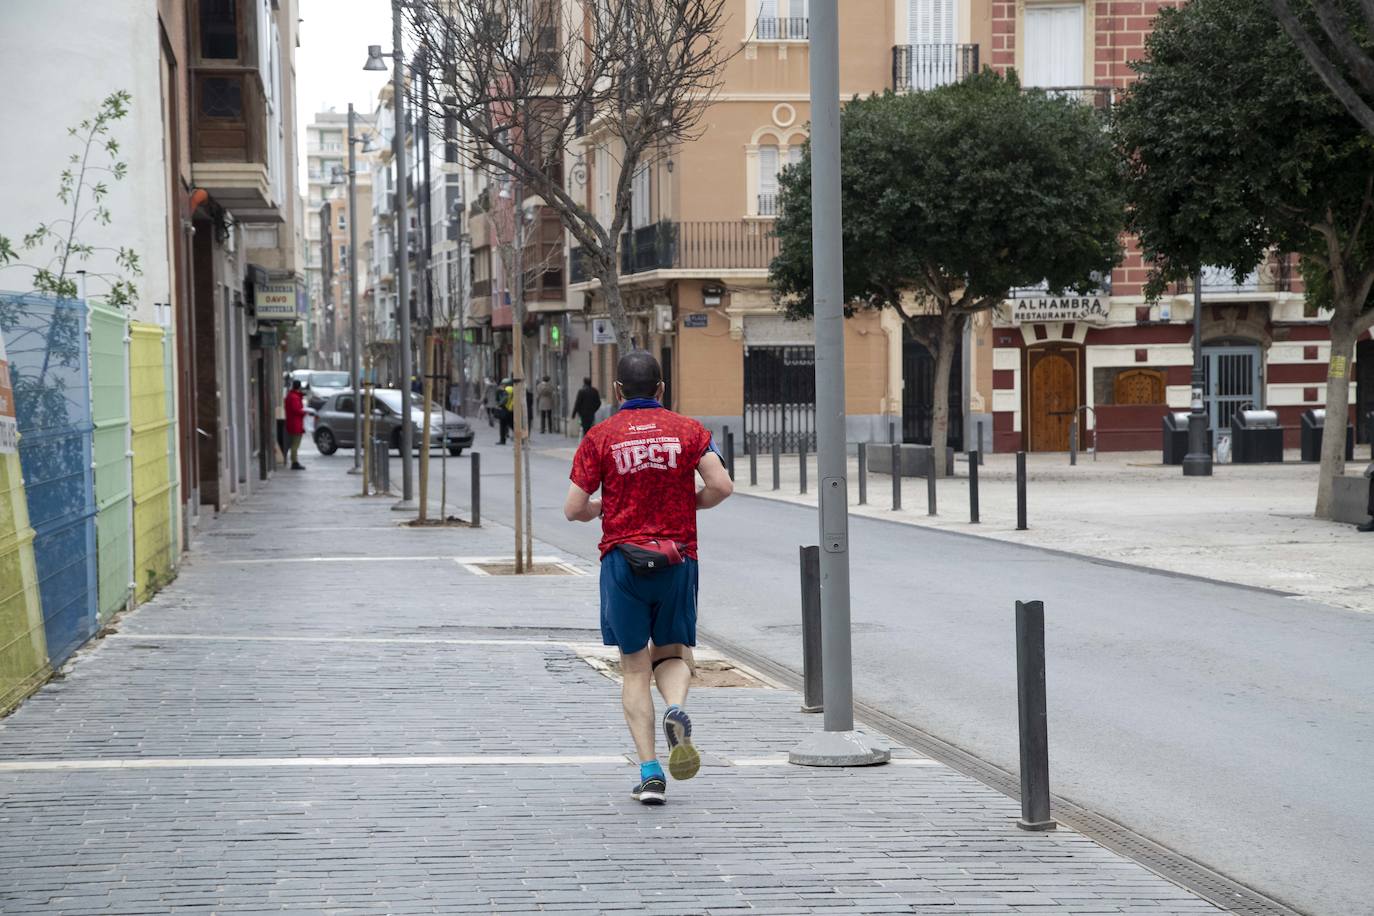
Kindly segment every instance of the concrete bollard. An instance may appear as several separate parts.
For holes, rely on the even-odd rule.
[[[1044,606],[1042,601],[1020,602],[1016,602],[1016,627],[1021,799],[1022,815],[1017,824],[1021,829],[1035,831],[1053,830],[1057,825],[1051,817],[1048,760],[1046,667],[1044,633]]]

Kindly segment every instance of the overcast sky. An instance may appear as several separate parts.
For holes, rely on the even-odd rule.
[[[385,52],[392,50],[391,0],[300,0],[300,46],[296,53],[300,184],[303,192],[306,184],[306,126],[317,112],[334,109],[343,113],[351,101],[360,113],[369,114],[374,108],[378,92],[389,77],[388,73],[363,71],[369,44],[380,44]]]

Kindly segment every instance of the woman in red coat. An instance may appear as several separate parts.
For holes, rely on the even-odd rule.
[[[298,462],[298,449],[305,430],[305,408],[300,380],[293,380],[291,389],[286,396],[284,405],[286,430],[290,441],[291,470],[303,470],[304,466]]]

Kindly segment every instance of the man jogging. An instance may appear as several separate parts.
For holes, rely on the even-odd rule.
[[[696,511],[714,507],[732,494],[733,486],[708,431],[698,422],[665,409],[659,401],[665,391],[658,362],[646,351],[634,351],[619,360],[613,394],[623,402],[618,413],[587,431],[574,458],[564,516],[573,521],[602,520],[600,591],[603,643],[620,648],[623,679],[622,706],[640,762],[640,778],[631,796],[644,804],[664,804],[667,781],[656,755],[652,683],[668,705],[662,719],[669,755],[669,772],[679,780],[695,776],[701,760],[691,741],[691,722],[684,708],[691,676],[697,611]],[[698,472],[705,486],[696,487]]]

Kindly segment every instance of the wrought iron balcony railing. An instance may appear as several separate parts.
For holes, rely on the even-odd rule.
[[[1100,111],[1108,111],[1114,103],[1115,95],[1115,87],[1105,86],[1051,87],[1026,86],[1026,91],[1040,91],[1052,96],[1067,98],[1078,101]]]
[[[776,193],[759,193],[757,200],[757,214],[761,216],[774,216],[778,214],[780,209],[780,196]]]
[[[898,92],[926,90],[960,81],[979,70],[980,49],[978,44],[940,44],[899,45],[893,48],[893,89]]]
[[[761,17],[756,23],[756,37],[760,40],[805,40],[809,38],[809,19],[805,17],[787,17],[783,18],[773,17]]]
[[[620,248],[621,275],[630,275],[656,270],[767,270],[778,251],[778,240],[772,233],[772,226],[755,221],[726,221],[660,222],[622,233]],[[570,282],[575,284],[595,279],[588,269],[586,254],[579,246],[570,250]]]

